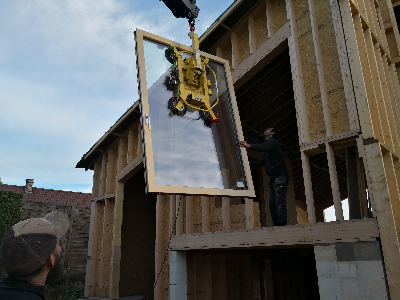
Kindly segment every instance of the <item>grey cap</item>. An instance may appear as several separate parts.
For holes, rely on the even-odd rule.
[[[22,221],[12,226],[4,236],[0,246],[0,259],[5,270],[10,276],[21,277],[28,275],[43,266],[51,254],[54,252],[57,242],[65,235],[69,228],[69,222],[68,217],[65,213],[58,211],[54,211],[41,218],[33,218]]]

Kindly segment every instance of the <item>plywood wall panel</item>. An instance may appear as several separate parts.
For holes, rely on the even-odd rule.
[[[267,22],[266,13],[266,9],[265,4],[261,4],[259,7],[252,16],[254,23],[256,39],[256,46],[257,48],[261,46],[268,38]]]
[[[271,2],[272,13],[274,26],[274,31],[277,32],[287,21],[286,3],[285,0],[276,0]]]
[[[239,64],[243,62],[250,54],[249,39],[249,33],[248,29],[247,22],[243,21],[239,26],[234,32],[235,32],[237,36],[239,55],[238,60]]]

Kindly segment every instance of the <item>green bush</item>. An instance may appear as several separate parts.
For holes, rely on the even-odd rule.
[[[3,237],[10,227],[17,223],[21,221],[21,216],[23,204],[23,195],[19,193],[8,191],[0,191],[0,244],[3,238]],[[4,277],[5,273],[0,263],[0,278]]]

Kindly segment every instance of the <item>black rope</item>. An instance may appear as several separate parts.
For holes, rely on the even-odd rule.
[[[156,279],[154,284],[154,288],[155,288],[160,277],[165,263],[167,259],[168,253],[170,250],[170,246],[171,240],[173,235],[176,230],[176,226],[177,218],[179,214],[180,206],[182,198],[182,196],[180,196],[180,201],[179,199],[178,207],[176,215],[174,224],[172,230],[171,235],[170,233],[168,247],[165,254],[164,259],[159,272]]]

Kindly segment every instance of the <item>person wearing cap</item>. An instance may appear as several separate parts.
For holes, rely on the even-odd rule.
[[[40,300],[44,299],[43,290],[45,284],[53,285],[62,278],[64,274],[64,270],[60,259],[61,249],[59,243],[60,239],[65,235],[69,227],[69,223],[68,216],[64,213],[57,211],[50,213],[43,218],[33,218],[17,223],[8,230],[3,238],[0,247],[0,261],[7,274],[0,282],[0,299],[15,300]]]

